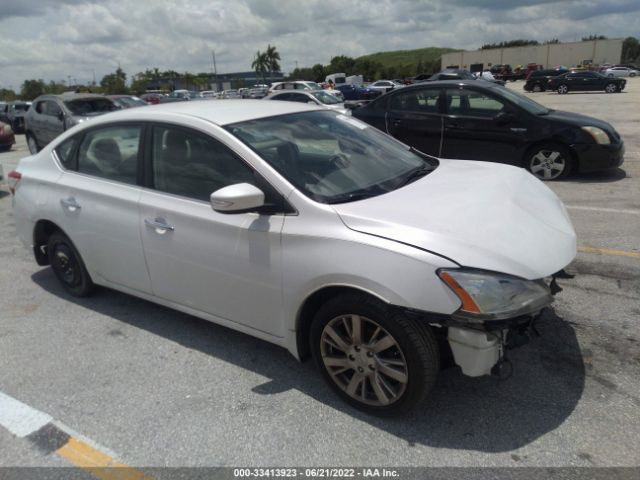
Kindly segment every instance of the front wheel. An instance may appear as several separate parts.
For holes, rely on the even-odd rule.
[[[636,75],[636,73],[633,73],[633,72],[628,75],[631,77],[635,77]]]
[[[607,75],[609,78],[613,78],[615,76],[613,74],[609,74]]]
[[[373,414],[390,415],[406,412],[422,401],[433,387],[439,370],[439,355],[436,340],[429,326],[406,316],[402,312],[393,311],[386,305],[371,298],[354,294],[348,294],[333,298],[322,306],[313,320],[310,338],[313,355],[324,379],[342,398],[355,407]]]
[[[78,297],[88,296],[94,290],[94,285],[77,250],[69,238],[61,232],[55,232],[50,237],[47,246],[47,251],[50,264],[56,276],[66,291],[72,295]]]
[[[545,181],[558,179],[566,177],[570,173],[572,166],[572,158],[568,149],[561,145],[553,143],[545,143],[534,147],[527,152],[525,160],[525,166],[530,172],[541,180]]]
[[[614,93],[619,90],[618,89],[617,85],[614,83],[608,83],[605,87],[605,92],[610,93]]]
[[[27,134],[27,143],[29,150],[29,152],[33,155],[37,154],[39,152],[39,148],[36,140],[33,134]]]
[[[541,92],[542,90],[541,86],[539,84],[535,84],[533,87],[533,92]]]
[[[557,87],[557,92],[560,94],[564,94],[568,93],[569,89],[567,85],[563,84]]]

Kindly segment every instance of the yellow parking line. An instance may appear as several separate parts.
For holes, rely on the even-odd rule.
[[[640,253],[636,252],[603,248],[599,248],[586,246],[582,246],[577,248],[578,252],[584,253],[588,253],[605,255],[620,256],[634,258],[640,258]]]
[[[56,451],[56,454],[83,470],[102,480],[153,480],[153,477],[149,477],[139,470],[118,462],[110,456],[103,453],[83,442],[71,437],[67,443]]]

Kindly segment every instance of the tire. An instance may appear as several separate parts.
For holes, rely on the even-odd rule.
[[[26,137],[27,143],[29,150],[30,154],[34,155],[38,153],[40,149],[39,148],[36,140],[33,134],[27,134]]]
[[[541,88],[540,84],[534,84],[532,90],[534,92],[541,92],[542,90],[542,86]]]
[[[76,248],[68,237],[60,232],[55,232],[50,236],[47,246],[47,252],[50,264],[53,271],[65,290],[72,295],[78,297],[84,297],[90,295],[95,287]]]
[[[635,77],[636,75],[636,73],[630,73],[629,76],[631,77]]]
[[[543,143],[535,146],[527,151],[525,158],[525,168],[539,179],[545,181],[562,179],[569,175],[573,166],[573,161],[570,151],[565,147],[556,143]]]
[[[618,86],[614,83],[607,83],[605,86],[605,92],[608,93],[614,93],[618,91]]]
[[[613,74],[609,74],[607,75],[609,78],[613,78],[615,76]]]
[[[562,84],[557,87],[557,92],[560,94],[564,94],[568,93],[569,89],[567,85],[566,84]]]
[[[440,368],[437,341],[429,326],[407,316],[370,297],[356,294],[346,294],[335,297],[324,304],[314,317],[310,334],[311,350],[322,376],[332,389],[347,402],[360,410],[379,415],[396,415],[409,411],[423,400],[433,388]],[[360,325],[360,329],[354,329],[355,325]]]

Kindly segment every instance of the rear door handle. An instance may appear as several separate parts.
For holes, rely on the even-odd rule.
[[[68,197],[68,198],[60,200],[61,205],[69,211],[74,212],[81,209],[81,207],[77,202],[74,197]]]
[[[154,229],[157,234],[162,235],[169,231],[174,231],[175,229],[174,225],[167,224],[165,220],[161,218],[146,218],[144,221],[147,226]]]

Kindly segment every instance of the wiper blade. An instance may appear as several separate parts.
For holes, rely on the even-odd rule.
[[[385,191],[378,191],[374,192],[357,192],[335,196],[326,203],[331,204],[346,203],[350,202],[364,199],[373,197],[387,192]]]
[[[398,185],[397,188],[400,188],[421,178],[432,172],[436,167],[432,166],[424,166],[426,167],[421,167],[413,170],[406,176],[403,179]]]

